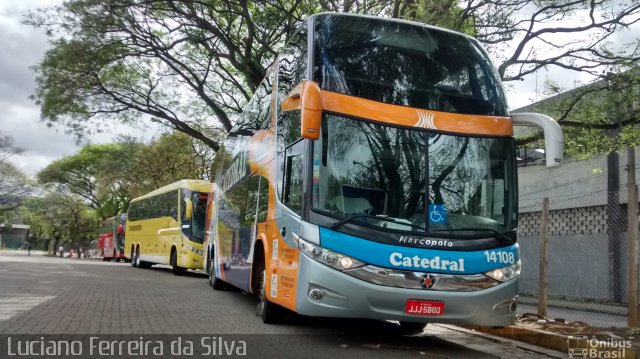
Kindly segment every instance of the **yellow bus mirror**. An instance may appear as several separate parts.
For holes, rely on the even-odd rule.
[[[191,219],[192,217],[192,213],[193,207],[192,202],[189,198],[185,198],[184,202],[185,204],[184,212],[185,214],[185,218],[187,219]]]
[[[302,85],[302,90],[300,95],[301,119],[301,134],[304,139],[317,140],[320,135],[320,131],[322,112],[322,98],[320,89],[318,84],[312,81],[305,81]]]

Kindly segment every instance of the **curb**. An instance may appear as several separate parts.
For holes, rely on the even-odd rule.
[[[436,324],[454,331],[480,337],[497,342],[510,343],[512,346],[535,353],[539,354],[542,356],[556,358],[566,358],[567,356],[566,352],[559,351],[552,348],[545,347],[503,336],[491,333],[487,333],[483,331],[479,331],[474,328],[457,326],[444,324]]]

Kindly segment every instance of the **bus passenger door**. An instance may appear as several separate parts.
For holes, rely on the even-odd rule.
[[[301,139],[289,146],[284,150],[284,156],[279,158],[278,166],[280,166],[278,181],[282,181],[282,190],[280,196],[281,202],[285,206],[279,206],[278,211],[278,223],[280,227],[280,233],[284,241],[291,246],[295,246],[292,235],[292,233],[297,233],[300,225],[300,218],[303,208],[304,188],[303,183],[305,167],[306,140]]]

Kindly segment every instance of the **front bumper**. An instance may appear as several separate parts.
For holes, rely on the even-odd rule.
[[[369,283],[346,274],[313,260],[301,253],[300,260],[296,307],[299,314],[314,316],[360,318],[414,322],[435,322],[466,325],[499,326],[511,325],[515,318],[515,302],[518,292],[518,279],[486,289],[468,292],[456,291],[435,291],[390,287]],[[444,314],[437,316],[410,315],[405,313],[405,302],[410,299],[437,301],[444,302]]]

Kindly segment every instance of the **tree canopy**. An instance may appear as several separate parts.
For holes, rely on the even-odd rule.
[[[352,0],[278,0],[265,2],[239,1],[183,1],[153,0],[141,2],[126,0],[70,0],[59,6],[33,13],[25,20],[29,24],[46,27],[51,37],[51,48],[36,67],[37,89],[33,98],[41,108],[43,120],[52,125],[60,125],[78,136],[103,129],[101,123],[116,120],[130,122],[146,116],[201,141],[214,150],[219,148],[218,135],[230,130],[238,113],[264,76],[266,67],[274,60],[279,48],[303,18],[319,11],[343,11],[424,21],[470,34],[479,39],[492,55],[503,81],[515,81],[546,67],[555,67],[602,76],[604,70],[619,72],[640,59],[638,38],[622,46],[615,46],[614,36],[640,20],[640,6],[637,2],[564,0],[516,0],[499,2],[484,0],[455,1],[415,0],[406,1]]]
[[[56,160],[38,173],[37,178],[41,183],[63,192],[72,194],[81,200],[89,207],[95,210],[99,218],[105,219],[125,211],[131,199],[178,180],[185,178],[209,179],[208,171],[214,153],[210,148],[198,144],[196,140],[180,132],[166,133],[147,144],[138,143],[129,138],[121,138],[115,143],[84,146],[75,154]]]
[[[51,192],[43,198],[34,200],[35,202],[31,210],[27,215],[30,223],[36,235],[41,238],[45,237],[53,239],[53,250],[57,250],[58,245],[67,241],[73,247],[77,249],[83,248],[86,249],[91,241],[96,239],[95,233],[98,227],[98,222],[95,212],[89,210],[87,206],[82,201],[75,197],[58,192]]]
[[[32,189],[29,183],[28,177],[8,161],[9,157],[22,151],[22,149],[14,146],[12,138],[4,135],[0,131],[0,217],[4,217],[9,212],[20,206],[23,202],[25,197],[31,193]]]
[[[138,145],[117,143],[114,144],[86,145],[76,154],[59,159],[51,163],[37,174],[38,180],[42,183],[56,186],[67,192],[79,196],[88,206],[97,210],[101,218],[107,218],[120,212],[126,207],[129,197],[127,182],[118,173],[133,165],[132,155]]]

